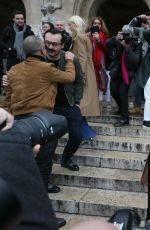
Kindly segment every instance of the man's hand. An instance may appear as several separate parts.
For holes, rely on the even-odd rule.
[[[9,86],[10,83],[8,78],[7,75],[3,75],[2,80],[2,85],[5,87]]]
[[[123,39],[123,35],[121,31],[120,31],[117,33],[116,40],[122,41]]]
[[[4,131],[10,129],[13,125],[14,121],[14,117],[5,110],[1,108],[0,109],[0,124],[1,124],[6,121],[6,125],[5,126],[1,131]]]
[[[97,41],[100,41],[100,38],[99,33],[96,32],[92,34],[93,38]]]
[[[38,157],[37,156],[40,150],[41,146],[38,144],[34,146],[32,150],[33,152],[34,157]]]
[[[65,59],[68,60],[68,59],[73,61],[74,57],[74,54],[68,51],[66,52],[65,53]]]

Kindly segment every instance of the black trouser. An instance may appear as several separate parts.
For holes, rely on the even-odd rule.
[[[118,78],[112,79],[111,78],[110,86],[110,90],[111,94],[118,106],[123,119],[129,119],[128,100],[128,95],[129,87],[132,79],[133,78],[129,79],[129,83],[127,86],[124,82],[122,76],[118,76]]]
[[[55,107],[54,112],[56,114],[65,116],[67,118],[69,138],[63,152],[62,160],[66,161],[70,159],[77,150],[80,144],[82,139],[81,128],[81,124],[82,118],[80,110],[77,106],[69,106],[67,107]],[[55,154],[55,150],[57,146],[57,140],[53,142],[46,144],[42,146],[41,150],[36,159],[46,188],[48,187],[49,178],[52,170],[53,160]]]
[[[150,220],[150,154],[149,152],[148,161],[148,204],[147,213],[146,220]]]
[[[63,152],[62,161],[66,161],[70,159],[77,150],[78,149],[80,144],[82,140],[81,125],[82,120],[82,116],[80,110],[80,109],[78,106],[74,105],[75,106],[61,107],[55,107],[54,112],[56,114],[65,116],[67,120],[68,124],[68,131],[69,137],[66,145]]]
[[[37,165],[38,165],[42,178],[46,188],[47,190],[48,186],[49,179],[52,169],[53,161],[55,150],[57,145],[57,141],[53,141],[53,142],[45,144],[42,146],[40,151],[36,158]]]

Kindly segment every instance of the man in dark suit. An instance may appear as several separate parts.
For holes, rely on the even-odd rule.
[[[14,11],[12,14],[12,23],[11,23],[3,30],[1,38],[1,41],[6,48],[7,57],[7,62],[6,67],[8,71],[13,65],[17,64],[25,59],[25,53],[23,49],[23,40],[27,37],[34,34],[32,30],[31,31],[31,27],[25,24],[25,16],[23,12],[19,11]]]

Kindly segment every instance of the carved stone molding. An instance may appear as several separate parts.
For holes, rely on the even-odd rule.
[[[43,0],[43,4],[41,6],[41,11],[43,15],[42,22],[51,21],[55,20],[53,19],[55,18],[51,15],[58,9],[61,9],[62,7],[62,0]]]

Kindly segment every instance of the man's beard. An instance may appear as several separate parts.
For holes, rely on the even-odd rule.
[[[55,52],[54,50],[46,49],[47,53],[47,56],[48,58],[53,60],[54,59],[58,57],[59,57],[60,53],[61,52]]]

